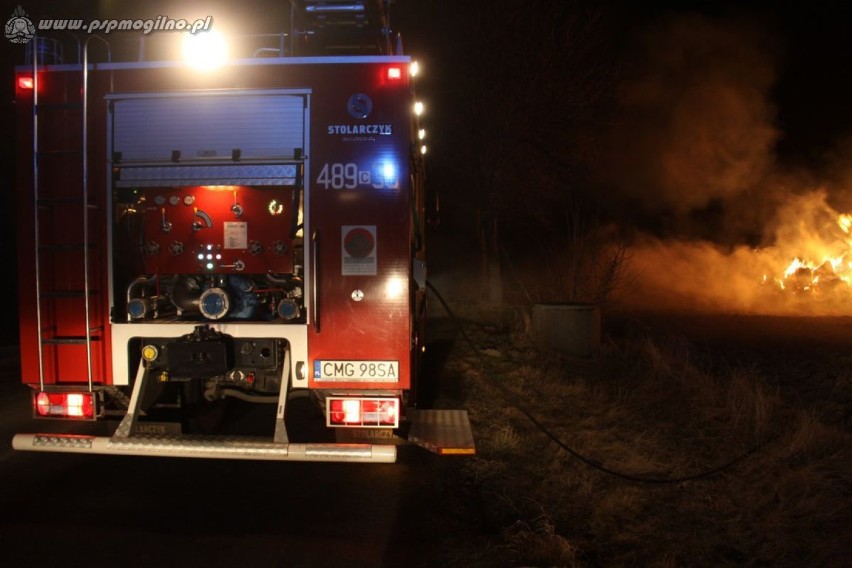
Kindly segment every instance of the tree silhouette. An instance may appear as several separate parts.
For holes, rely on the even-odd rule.
[[[495,304],[503,300],[503,233],[514,236],[532,228],[542,232],[564,230],[565,209],[581,201],[571,194],[586,190],[584,181],[588,164],[596,158],[595,125],[601,118],[616,69],[608,47],[602,11],[579,2],[547,0],[532,3],[516,0],[474,1],[455,4],[451,36],[458,43],[453,69],[457,79],[447,100],[456,107],[453,114],[459,117],[453,128],[454,166],[460,180],[459,191],[466,192],[477,232],[482,295]]]

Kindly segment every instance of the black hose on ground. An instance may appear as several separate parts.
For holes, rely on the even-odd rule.
[[[742,454],[720,465],[698,473],[679,477],[665,477],[661,475],[641,475],[617,471],[607,467],[600,463],[578,452],[563,441],[536,418],[533,412],[518,402],[518,396],[503,385],[493,380],[491,373],[484,373],[484,380],[501,394],[502,398],[511,406],[521,413],[537,428],[547,437],[565,451],[591,468],[615,477],[634,482],[648,484],[673,484],[705,479],[729,469],[758,452],[777,436],[773,436],[752,447]],[[487,367],[487,361],[465,330],[460,321],[454,314],[445,300],[433,285],[427,281],[427,287],[441,304],[467,344],[480,360],[483,367]]]

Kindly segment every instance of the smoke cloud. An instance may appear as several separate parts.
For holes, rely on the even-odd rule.
[[[852,180],[852,169],[837,167],[821,176],[810,172],[792,172],[777,163],[775,146],[782,134],[777,127],[772,92],[780,67],[781,45],[766,29],[743,19],[717,19],[691,15],[663,18],[644,29],[636,38],[631,64],[619,98],[621,117],[613,130],[611,158],[602,174],[612,191],[613,202],[630,204],[627,214],[639,219],[640,234],[632,236],[629,291],[621,301],[629,307],[677,310],[772,314],[852,314],[852,293],[848,284],[852,247],[847,226],[838,223],[839,213],[829,188]],[[796,257],[803,265],[785,274]],[[852,154],[838,146],[838,156]]]
[[[604,176],[620,199],[625,199],[651,214],[670,214],[676,218],[674,228],[686,226],[690,214],[717,203],[728,203],[757,192],[762,182],[775,166],[773,148],[780,134],[774,125],[775,111],[768,95],[775,81],[778,53],[775,40],[758,26],[742,21],[716,20],[697,15],[667,17],[646,28],[638,35],[620,96],[620,118],[612,134],[612,148]]]

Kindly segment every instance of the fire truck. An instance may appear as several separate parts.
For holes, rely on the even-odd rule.
[[[15,435],[12,444],[16,450],[173,457],[354,462],[396,462],[399,445],[416,444],[439,454],[473,454],[475,449],[466,411],[430,409],[421,399],[420,359],[426,346],[425,159],[415,82],[416,66],[389,25],[389,0],[292,0],[287,32],[234,39],[227,63],[195,69],[169,53],[158,59],[154,36],[84,34],[71,49],[65,37],[35,36],[16,75],[20,346],[22,381],[31,391],[34,419],[68,420],[69,427]],[[209,34],[159,33],[172,43],[209,38]],[[126,61],[115,44],[130,37],[136,42]],[[207,57],[219,48],[209,44],[195,51]]]

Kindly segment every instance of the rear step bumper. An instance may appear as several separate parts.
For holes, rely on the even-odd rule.
[[[397,458],[396,446],[363,444],[311,444],[277,443],[261,438],[232,437],[148,436],[115,437],[59,434],[16,434],[12,441],[13,449],[25,451],[61,452],[120,455],[257,460],[290,461],[395,463]]]
[[[475,445],[467,410],[422,410],[409,409],[408,414],[411,424],[411,428],[408,437],[409,441],[440,455],[476,455]]]

